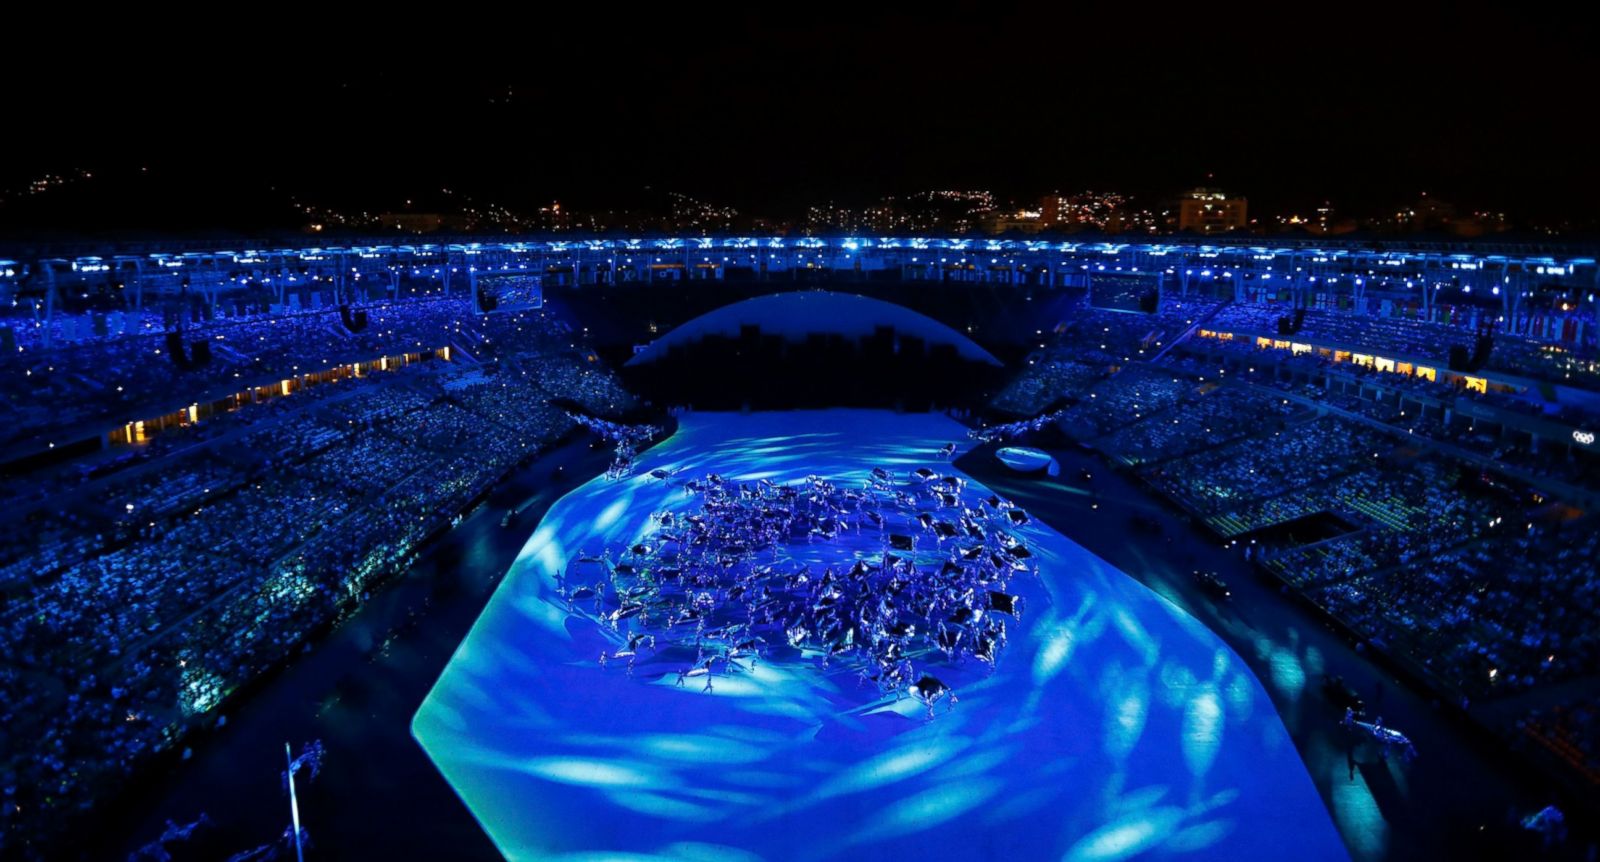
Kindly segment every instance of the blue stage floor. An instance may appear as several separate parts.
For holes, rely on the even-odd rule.
[[[961,699],[930,722],[910,700],[881,699],[849,670],[804,661],[760,662],[754,672],[716,677],[713,693],[675,685],[682,657],[644,654],[630,679],[620,661],[602,668],[596,658],[618,638],[554,594],[555,579],[579,553],[633,542],[651,530],[650,513],[693,505],[680,486],[647,477],[652,468],[680,469],[679,479],[717,472],[731,480],[795,482],[812,473],[858,487],[872,468],[953,470],[936,450],[950,441],[968,447],[963,427],[939,415],[835,410],[807,412],[687,415],[672,438],[641,456],[637,476],[617,482],[595,479],[564,497],[549,512],[414,718],[413,733],[507,858],[583,860],[939,860],[1348,859],[1338,834],[1266,693],[1241,661],[1209,630],[1137,582],[1036,521],[1017,530],[1038,556],[1041,578],[1021,577],[1013,585],[1029,603],[994,674],[975,662],[937,671]],[[789,548],[792,557],[821,562],[879,553],[881,539],[864,534]]]

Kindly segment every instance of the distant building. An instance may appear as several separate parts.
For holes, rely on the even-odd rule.
[[[1360,227],[1356,219],[1345,216],[1337,216],[1331,203],[1325,201],[1307,214],[1299,211],[1288,215],[1280,215],[1275,218],[1276,228],[1281,231],[1302,231],[1316,235],[1335,235],[1353,232]]]
[[[1443,232],[1469,238],[1507,230],[1511,227],[1503,212],[1479,211],[1463,214],[1452,204],[1429,196],[1424,192],[1417,201],[1397,208],[1392,217],[1384,220],[1381,227],[1403,233],[1418,232]]]
[[[806,229],[808,233],[857,233],[870,227],[868,213],[862,210],[838,205],[830,201],[823,205],[814,205],[808,208],[806,215]]]
[[[1045,196],[1040,202],[1041,219],[1046,227],[1065,231],[1092,230],[1110,233],[1121,232],[1128,224],[1130,215],[1127,198],[1122,194],[1086,191],[1081,193],[1066,195],[1058,192]]]
[[[552,202],[549,206],[540,207],[533,219],[533,224],[536,230],[547,231],[565,231],[571,227],[571,212],[564,210],[559,202]]]
[[[712,231],[726,231],[732,229],[739,214],[734,208],[714,205],[696,199],[680,193],[668,192],[670,204],[670,228],[675,232],[697,232],[703,234]]]
[[[986,190],[936,190],[923,192],[897,199],[894,204],[907,229],[919,231],[939,231],[962,234],[981,228],[985,217],[996,211],[998,206],[993,193]]]
[[[1032,234],[1042,232],[1047,226],[1039,209],[1020,209],[1016,210],[997,210],[981,216],[980,223],[985,233],[996,234],[1015,232]]]
[[[1230,198],[1220,190],[1207,188],[1196,188],[1181,196],[1178,202],[1178,230],[1200,233],[1218,233],[1241,229],[1248,225],[1246,198]]]
[[[454,220],[442,213],[388,212],[377,215],[377,220],[383,229],[419,234],[435,232],[444,229]]]

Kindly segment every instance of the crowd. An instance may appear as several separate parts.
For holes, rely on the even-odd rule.
[[[1537,685],[1593,673],[1600,662],[1600,579],[1595,579],[1594,562],[1600,554],[1600,535],[1593,530],[1558,531],[1544,525],[1520,524],[1514,529],[1417,556],[1391,570],[1375,570],[1313,590],[1312,594],[1376,642],[1415,657],[1456,690],[1471,697],[1529,689]]]
[[[145,443],[159,453],[130,459],[108,452],[98,460],[114,467],[96,475],[65,465],[57,493],[39,499],[21,482],[4,487],[15,490],[0,563],[0,855],[31,852],[38,835],[56,831],[154,753],[181,749],[186,733],[213,720],[223,699],[353,609],[374,585],[405,568],[425,539],[443,529],[501,475],[574,427],[550,399],[568,399],[600,414],[627,408],[631,402],[609,373],[576,347],[569,330],[536,312],[475,318],[476,342],[497,344],[491,361],[432,362],[312,388],[316,397],[289,396],[209,420],[222,429],[180,428]]]
[[[1180,461],[1152,466],[1141,473],[1152,485],[1193,511],[1203,514],[1218,514],[1344,475],[1383,451],[1385,441],[1362,427],[1327,416],[1277,429],[1262,429],[1262,433],[1217,450],[1202,450]]]
[[[17,330],[16,349],[0,356],[0,448],[173,410],[209,398],[346,363],[450,347],[461,361],[429,361],[244,402],[234,410],[0,484],[0,733],[0,856],[60,826],[154,753],[181,750],[186,733],[213,719],[227,696],[348,612],[503,474],[575,425],[550,399],[577,401],[593,416],[623,412],[632,400],[564,328],[539,311],[475,315],[470,298],[427,292],[404,301],[362,294],[363,326],[325,303],[265,296],[178,315],[156,310],[45,346],[40,332]],[[1514,398],[1338,365],[1371,387],[1331,387],[1327,359],[1205,339],[1207,347],[1263,361],[1224,375],[1203,351],[1165,352],[1191,326],[1275,335],[1278,309],[1174,300],[1154,316],[1080,308],[1043,343],[994,406],[1024,420],[973,432],[980,439],[1004,439],[1052,423],[1116,458],[1227,540],[1259,535],[1285,523],[1330,512],[1349,528],[1315,542],[1263,541],[1257,561],[1376,645],[1422,666],[1445,689],[1473,701],[1599,672],[1600,541],[1593,526],[1521,495],[1468,490],[1474,467],[1423,444],[1436,440],[1539,475],[1588,487],[1600,485],[1595,463],[1445,417],[1443,405],[1488,404],[1512,411],[1540,410]],[[1470,330],[1395,317],[1366,318],[1318,311],[1306,314],[1303,337],[1440,358]],[[1530,717],[1527,732],[1594,768],[1596,706],[1592,701]],[[1498,336],[1490,365],[1530,373],[1592,360],[1513,336]],[[184,343],[210,342],[212,362],[188,368],[170,360],[165,332],[182,323]],[[1320,373],[1317,382],[1283,382],[1284,367]]]
[[[1545,401],[1539,389],[1518,394],[1496,391],[1479,392],[1406,374],[1379,371],[1310,354],[1292,356],[1284,351],[1259,348],[1249,341],[1201,339],[1184,345],[1164,363],[1196,374],[1218,373],[1227,359],[1235,360],[1225,374],[1302,396],[1344,411],[1358,414],[1409,434],[1455,446],[1539,477],[1587,487],[1600,486],[1600,458],[1558,438],[1542,446],[1530,445],[1528,432],[1519,426],[1519,417],[1534,417],[1559,426],[1586,428],[1595,422],[1581,407]]]
[[[1303,408],[1284,399],[1262,398],[1238,388],[1214,383],[1199,383],[1188,388],[1181,400],[1149,421],[1114,428],[1099,441],[1102,448],[1131,466],[1188,455],[1204,450],[1214,450],[1269,429],[1284,429]]]
[[[1074,435],[1085,439],[1097,437],[1168,410],[1184,400],[1194,398],[1202,382],[1148,366],[1132,366],[1117,373],[1114,383],[1098,386],[1089,392],[1063,417],[1064,426]]]
[[[1244,544],[1259,567],[1322,607],[1368,643],[1418,668],[1448,702],[1468,705],[1514,693],[1554,689],[1555,684],[1600,674],[1600,530],[1548,488],[1529,485],[1544,477],[1591,490],[1600,486],[1595,460],[1564,446],[1534,446],[1528,436],[1471,419],[1486,407],[1577,423],[1595,419],[1509,394],[1469,392],[1447,384],[1256,346],[1253,338],[1194,339],[1154,360],[1135,360],[1115,369],[1102,366],[1101,344],[1139,338],[1147,324],[1134,320],[1123,335],[1052,343],[1049,368],[1100,367],[1098,377],[1023,370],[1030,404],[1069,400],[1060,428],[1122,463],[1228,543]],[[1465,330],[1407,320],[1311,312],[1301,335],[1354,348],[1442,356]],[[1590,704],[1543,710],[1527,730],[1574,763],[1595,765],[1594,706]],[[1276,334],[1279,312],[1259,306],[1227,306],[1203,324],[1210,330]],[[1014,383],[995,405],[1004,409],[1023,391]]]
[[[1036,415],[1061,399],[1077,399],[1113,371],[1131,362],[1153,358],[1167,345],[1218,308],[1216,301],[1196,299],[1171,299],[1154,315],[1097,309],[1082,302],[1069,308],[1069,318],[1053,329],[1019,374],[993,402],[994,408],[1018,415]]]
[[[245,390],[344,364],[373,361],[385,356],[430,351],[479,338],[471,298],[458,293],[453,296],[423,295],[395,301],[384,296],[354,304],[354,313],[365,315],[361,324],[341,313],[340,307],[307,302],[288,308],[229,316],[210,306],[185,303],[186,312],[174,320],[160,320],[146,313],[139,324],[119,334],[60,341],[47,348],[38,337],[18,339],[16,350],[0,352],[0,449],[24,443],[61,442],[90,425],[96,433],[128,421],[154,417]],[[182,365],[174,360],[168,334],[179,333],[184,360],[193,360],[195,341],[209,344],[210,362]]]
[[[1075,396],[1089,389],[1092,385],[1106,376],[1107,368],[1066,359],[1056,352],[1047,352],[1031,357],[1024,372],[1010,382],[994,402],[994,407],[1008,413],[1022,415],[1036,415],[1058,400]]]
[[[1600,579],[1593,567],[1595,531],[1575,528],[1557,539],[1532,521],[1540,517],[1532,501],[1474,482],[1478,468],[1338,415],[1276,414],[1276,425],[1259,421],[1238,441],[1217,449],[1214,429],[1192,407],[1206,400],[1193,389],[1176,404],[1144,414],[1155,374],[1183,381],[1181,370],[1148,369],[1142,374],[1120,374],[1097,387],[1088,403],[1116,404],[1128,412],[1123,426],[1089,438],[1092,444],[1134,465],[1152,486],[1195,514],[1223,539],[1262,537],[1254,559],[1378,645],[1416,661],[1452,692],[1471,699],[1600,670],[1600,655],[1586,634],[1596,625]],[[1228,387],[1244,404],[1230,409],[1244,416],[1266,416],[1275,402],[1281,412],[1295,409],[1263,387]],[[1328,513],[1338,517],[1332,536],[1304,529],[1299,537],[1265,534],[1269,529]],[[1087,426],[1096,432],[1112,427],[1107,423]]]
[[[1485,364],[1486,369],[1594,389],[1600,387],[1600,360],[1595,351],[1593,321],[1586,321],[1587,343],[1565,343],[1558,337],[1543,337],[1529,319],[1522,322],[1526,332],[1511,332],[1497,319],[1499,312],[1486,309],[1476,316],[1463,314],[1455,324],[1402,315],[1360,314],[1322,309],[1307,309],[1293,335],[1280,334],[1279,319],[1294,320],[1295,310],[1274,305],[1237,303],[1226,306],[1207,325],[1217,331],[1288,339],[1332,347],[1368,348],[1387,355],[1428,360],[1445,368],[1452,347],[1462,347],[1472,353],[1481,326],[1489,326],[1493,343]]]

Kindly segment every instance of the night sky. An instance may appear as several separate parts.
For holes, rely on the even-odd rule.
[[[781,13],[635,13],[620,5],[585,17],[529,13],[501,18],[468,14],[376,21],[359,32],[312,18],[261,26],[196,21],[210,33],[199,38],[132,24],[86,34],[57,24],[11,42],[3,60],[8,128],[0,184],[8,192],[45,173],[90,169],[98,189],[58,196],[113,221],[186,224],[271,222],[287,195],[329,206],[386,209],[445,189],[518,208],[558,199],[576,208],[636,205],[646,186],[779,216],[827,199],[860,206],[882,195],[932,188],[986,188],[1027,201],[1048,190],[1109,189],[1158,197],[1207,181],[1251,198],[1253,213],[1268,215],[1330,199],[1345,213],[1382,210],[1426,192],[1465,207],[1504,210],[1517,219],[1591,218],[1600,195],[1596,101],[1600,83],[1595,17],[1442,4],[1404,12],[1381,6],[1282,4],[1254,15],[1193,11],[1173,16],[1141,3],[1127,15],[1055,4],[1008,12],[984,4],[925,10],[910,3],[903,14],[787,7]]]

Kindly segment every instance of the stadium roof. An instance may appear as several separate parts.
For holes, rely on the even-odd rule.
[[[971,339],[947,325],[902,306],[869,297],[825,291],[805,291],[767,295],[731,304],[686,322],[657,339],[629,360],[628,365],[642,365],[665,357],[672,348],[691,344],[713,335],[736,338],[745,326],[758,326],[764,335],[779,335],[791,342],[802,342],[811,334],[824,333],[856,338],[872,335],[879,327],[892,327],[898,335],[919,337],[929,345],[952,345],[963,359],[999,367],[1002,363]]]

